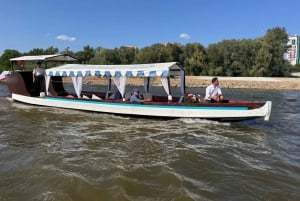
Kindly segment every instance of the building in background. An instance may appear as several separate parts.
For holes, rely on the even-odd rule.
[[[293,36],[289,36],[287,45],[288,47],[286,57],[289,62],[293,65],[300,63],[300,36],[295,35]]]

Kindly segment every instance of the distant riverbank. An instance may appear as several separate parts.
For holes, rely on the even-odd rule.
[[[289,78],[253,77],[218,77],[222,87],[225,88],[256,89],[293,89],[300,90],[300,78]],[[203,88],[209,85],[211,82],[212,77],[208,76],[186,76],[186,87],[198,87]],[[83,81],[87,84],[106,84],[106,79],[93,77],[85,77]],[[144,82],[143,78],[127,78],[127,85],[134,86],[132,85],[139,86],[143,86]],[[172,86],[179,86],[181,81],[177,78],[171,80]],[[156,86],[161,86],[160,79],[156,78],[153,85]]]

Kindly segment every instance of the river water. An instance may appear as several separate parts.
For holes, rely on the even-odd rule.
[[[6,84],[0,84],[0,201],[9,200],[79,201],[110,200],[196,200],[300,200],[300,92],[293,90],[243,90],[223,89],[224,96],[239,99],[262,100],[273,100],[273,107],[270,121],[256,120],[234,123],[220,123],[196,119],[163,120],[123,117],[113,115],[31,106],[10,102]],[[188,89],[193,93],[197,89]]]

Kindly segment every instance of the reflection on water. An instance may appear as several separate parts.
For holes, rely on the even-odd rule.
[[[300,175],[299,124],[300,120],[299,93],[294,91],[262,91],[226,90],[226,95],[244,99],[273,100],[273,109],[270,122],[259,120],[235,123],[222,123],[197,119],[160,120],[128,117],[50,108],[29,106],[12,102],[0,93],[0,119],[1,123],[0,136],[0,200],[188,200],[300,200]]]

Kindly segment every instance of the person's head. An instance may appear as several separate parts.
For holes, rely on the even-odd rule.
[[[41,61],[38,61],[36,62],[37,66],[41,66]]]
[[[217,77],[214,77],[212,80],[212,84],[215,86],[219,85],[219,82]]]
[[[135,88],[133,91],[133,94],[138,95],[139,93],[139,89]]]

